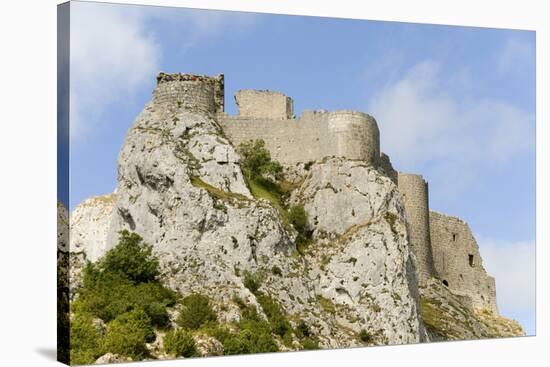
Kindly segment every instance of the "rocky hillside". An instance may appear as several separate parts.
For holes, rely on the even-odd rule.
[[[168,358],[187,354],[167,352],[164,340],[167,330],[183,328],[179,315],[190,307],[185,300],[200,294],[212,309],[216,326],[206,323],[190,329],[197,355],[227,354],[266,351],[345,347],[515,335],[523,333],[519,325],[485,313],[466,309],[452,293],[435,281],[420,290],[416,279],[415,260],[409,245],[402,199],[395,184],[381,172],[359,161],[331,158],[286,169],[282,174],[264,175],[244,170],[245,157],[229,142],[213,117],[174,107],[159,109],[150,103],[131,127],[120,153],[118,164],[118,186],[115,194],[88,199],[71,213],[71,285],[73,302],[88,300],[82,280],[85,261],[100,262],[96,271],[107,268],[100,260],[119,244],[119,231],[126,230],[140,236],[158,260],[161,284],[176,292],[178,301],[165,302],[170,321],[162,327],[155,327],[154,337],[146,339],[147,352],[139,358]],[[82,354],[82,361],[112,361],[138,358],[114,348]],[[252,350],[243,346],[260,327],[248,328],[251,322],[268,325],[266,350]],[[92,312],[93,334],[103,335],[129,318],[105,320]],[[76,310],[86,309],[81,304]]]

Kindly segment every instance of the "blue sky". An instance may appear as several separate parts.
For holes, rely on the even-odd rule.
[[[479,242],[486,268],[497,280],[497,294],[501,313],[521,322],[529,335],[535,333],[535,46],[535,32],[306,17],[78,2],[71,2],[71,38],[70,209],[89,196],[112,192],[116,186],[116,159],[127,130],[150,97],[157,71],[209,74],[225,73],[226,82],[226,109],[229,114],[237,112],[232,96],[236,90],[249,88],[278,90],[294,98],[296,115],[307,109],[353,109],[370,113],[377,119],[381,132],[382,150],[388,154],[399,171],[420,173],[429,181],[431,209],[463,218],[469,223]]]

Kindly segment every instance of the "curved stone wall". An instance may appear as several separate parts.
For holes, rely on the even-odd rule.
[[[428,185],[421,175],[403,173],[398,172],[398,190],[403,194],[409,235],[409,239],[417,259],[417,271],[420,283],[425,283],[428,279],[436,274],[434,268],[431,242],[430,237],[429,205],[428,192]]]
[[[362,160],[377,166],[380,154],[379,135],[378,127],[374,118],[364,113],[352,111],[336,111],[332,112],[320,111],[306,111],[297,119],[264,118],[245,116],[230,116],[222,114],[218,115],[218,121],[226,134],[235,146],[244,141],[262,139],[265,143],[273,158],[286,165],[291,165],[301,162],[320,160],[325,157],[331,156]]]
[[[213,114],[223,111],[223,75],[215,77],[198,76],[187,74],[165,74],[161,73],[157,78],[158,83],[153,93],[153,103],[163,108],[182,108],[193,112]]]

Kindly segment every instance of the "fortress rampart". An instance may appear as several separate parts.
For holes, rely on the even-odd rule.
[[[224,113],[224,75],[213,77],[187,74],[170,74],[160,73],[157,79],[157,87],[153,93],[153,104],[172,109],[182,109],[209,115],[216,120],[234,146],[238,146],[242,141],[263,139],[273,158],[285,165],[291,165],[319,160],[331,156],[364,161],[375,167],[394,182],[403,196],[409,240],[416,258],[416,265],[420,285],[432,277],[439,277],[445,285],[468,304],[475,308],[488,308],[497,314],[495,280],[486,273],[483,267],[478,246],[467,224],[460,219],[429,211],[428,183],[419,175],[397,172],[392,166],[389,156],[380,152],[380,134],[375,118],[362,112],[344,110],[338,111],[304,111],[298,119],[294,115],[292,99],[282,93],[269,91],[243,90],[237,92],[235,99],[239,109],[238,115],[231,116]]]
[[[321,111],[305,111],[300,118],[293,118],[292,100],[283,94],[274,92],[248,90],[239,92],[236,97],[239,108],[239,113],[236,117],[218,113],[218,121],[233,144],[237,145],[246,140],[263,139],[273,158],[284,164],[290,165],[298,163],[319,160],[328,156],[345,157],[349,159],[363,160],[376,166],[380,157],[379,130],[376,122],[373,117],[361,112],[344,110],[331,112]]]
[[[488,308],[497,314],[495,279],[487,274],[484,268],[477,243],[467,223],[457,218],[430,211],[430,229],[435,270],[444,284],[448,286],[454,293],[470,297],[475,308]]]
[[[419,175],[398,172],[398,189],[403,195],[409,235],[409,240],[411,244],[417,260],[417,271],[420,283],[424,283],[436,274],[433,261],[432,246],[430,238],[429,206],[428,189],[428,183]]]

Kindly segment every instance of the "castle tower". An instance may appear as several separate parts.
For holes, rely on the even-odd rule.
[[[339,110],[327,113],[328,127],[328,131],[336,142],[335,150],[331,155],[353,159],[353,158],[360,159],[377,166],[380,155],[380,135],[376,120],[371,116],[362,112],[347,110]]]
[[[495,279],[487,274],[484,268],[478,245],[467,223],[458,218],[431,211],[430,216],[430,235],[434,259],[434,266],[441,280],[453,293],[467,297],[472,307],[491,310],[494,314],[498,314]]]
[[[157,75],[157,86],[153,93],[153,103],[162,106],[162,108],[179,108],[200,113],[215,114],[224,110],[224,78],[223,74],[213,77],[189,74],[167,74],[162,72]]]
[[[409,239],[417,260],[417,273],[421,284],[426,282],[429,278],[435,275],[435,270],[433,262],[433,258],[430,235],[430,221],[429,212],[428,185],[421,175],[403,173],[398,172],[398,188],[404,197],[405,211],[407,216]]]

